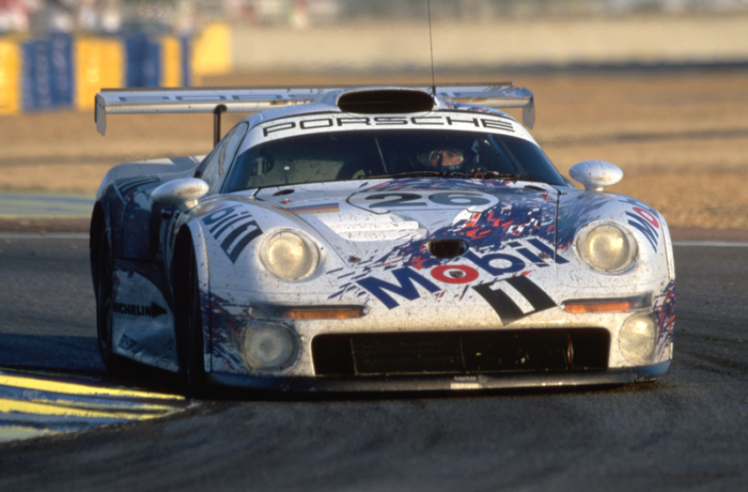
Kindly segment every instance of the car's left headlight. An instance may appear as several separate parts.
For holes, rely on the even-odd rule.
[[[288,230],[279,230],[269,235],[262,246],[260,256],[263,264],[272,274],[284,280],[294,281],[303,279],[311,275],[316,269],[319,263],[319,252],[315,243],[300,232]]]
[[[638,252],[637,242],[625,228],[611,222],[593,225],[581,231],[577,239],[576,246],[580,257],[591,267],[604,273],[619,273],[630,267],[636,259]]]

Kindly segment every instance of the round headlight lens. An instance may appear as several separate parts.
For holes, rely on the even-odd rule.
[[[306,278],[314,272],[319,262],[319,253],[317,247],[307,238],[295,232],[284,230],[275,233],[266,241],[261,253],[262,262],[269,271],[281,279],[294,281]]]
[[[297,336],[284,326],[279,324],[259,322],[254,322],[244,331],[243,346],[243,356],[248,366],[255,370],[270,371],[281,371],[289,367],[297,358],[299,347],[299,342]]]
[[[655,345],[657,327],[651,316],[639,314],[627,319],[620,332],[619,339],[619,344],[621,352],[629,362],[637,364],[647,363],[652,361]]]
[[[607,223],[595,227],[580,234],[577,244],[578,251],[585,262],[592,267],[598,270],[609,273],[616,273],[624,270],[630,266],[636,258],[638,249],[637,244],[630,234],[617,225]]]

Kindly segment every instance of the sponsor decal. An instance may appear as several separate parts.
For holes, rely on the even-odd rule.
[[[261,235],[262,231],[248,210],[232,206],[227,206],[212,211],[201,218],[201,220],[215,240],[219,243],[221,248],[233,264],[238,258],[252,240]]]
[[[525,276],[517,276],[472,287],[476,292],[483,297],[499,316],[503,325],[507,325],[531,314],[551,308],[557,305],[540,287]]]
[[[625,213],[629,217],[628,224],[641,232],[646,238],[655,251],[658,251],[660,225],[657,216],[658,214],[656,210],[638,201],[628,199],[622,201],[635,205],[630,212]]]
[[[429,270],[430,276],[436,281],[451,285],[468,284],[478,279],[481,270],[495,277],[520,274],[528,265],[528,261],[533,262],[537,260],[536,266],[540,268],[549,266],[548,262],[553,261],[553,257],[548,257],[546,262],[526,248],[518,248],[518,252],[527,259],[504,252],[480,255],[470,250],[460,257],[471,262],[474,266],[454,264],[437,265]],[[421,296],[416,288],[416,284],[420,285],[432,294],[443,290],[430,280],[415,270],[424,270],[423,264],[415,263],[413,269],[406,266],[391,271],[397,283],[392,283],[373,276],[369,276],[356,281],[358,285],[368,291],[390,309],[400,305],[393,297],[391,293],[411,301],[417,299]],[[527,292],[531,290],[523,280],[519,280],[520,288]],[[569,261],[558,256],[565,264]]]
[[[390,296],[387,292],[392,293],[411,301],[421,297],[414,284],[418,284],[433,294],[442,290],[435,284],[413,270],[406,267],[401,269],[392,270],[392,274],[395,278],[398,284],[390,283],[375,277],[370,277],[359,280],[357,283],[376,297],[389,309],[399,306],[398,302]]]
[[[149,317],[153,318],[167,313],[166,309],[153,302],[149,305],[151,306],[120,303],[115,302],[113,305],[113,309],[115,313],[143,317]]]
[[[469,283],[475,280],[479,277],[479,272],[473,268],[463,265],[441,265],[432,269],[430,273],[433,278],[444,283],[453,284],[462,284]]]
[[[386,127],[390,126],[407,127],[432,127],[436,126],[461,129],[477,129],[499,131],[509,133],[515,133],[513,123],[506,118],[496,117],[486,114],[471,118],[463,113],[458,115],[448,113],[435,115],[410,117],[402,116],[348,117],[335,116],[333,115],[321,117],[317,115],[267,124],[262,129],[264,137],[279,136],[290,131],[294,133],[324,129],[354,127]]]
[[[557,306],[546,292],[524,275],[519,275],[471,287],[477,293],[494,309],[505,326],[524,317]],[[412,301],[422,297],[416,286],[420,286],[431,294],[441,293],[442,289],[423,275],[408,267],[391,270],[395,282],[389,282],[373,276],[358,280],[357,284],[368,291],[389,309],[397,308],[400,304],[393,296]],[[445,284],[466,284],[477,279],[479,274],[476,269],[463,265],[444,265],[433,269],[430,273],[432,278]]]
[[[289,207],[284,209],[295,214],[299,215],[306,214],[329,213],[339,213],[339,205],[338,201],[333,203],[327,203],[304,206]]]
[[[132,351],[132,349],[138,345],[138,342],[124,334],[123,334],[119,341],[118,346],[121,349],[125,351]]]

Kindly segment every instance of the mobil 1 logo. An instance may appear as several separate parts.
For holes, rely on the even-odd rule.
[[[232,263],[236,263],[237,259],[253,239],[261,235],[262,231],[247,209],[233,206],[226,206],[210,212],[201,219],[211,236],[219,243],[221,248]]]

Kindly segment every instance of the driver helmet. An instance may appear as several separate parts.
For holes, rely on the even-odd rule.
[[[444,146],[439,146],[419,156],[419,160],[421,164],[427,167],[446,172],[460,171],[465,160],[463,151],[459,148]]]

